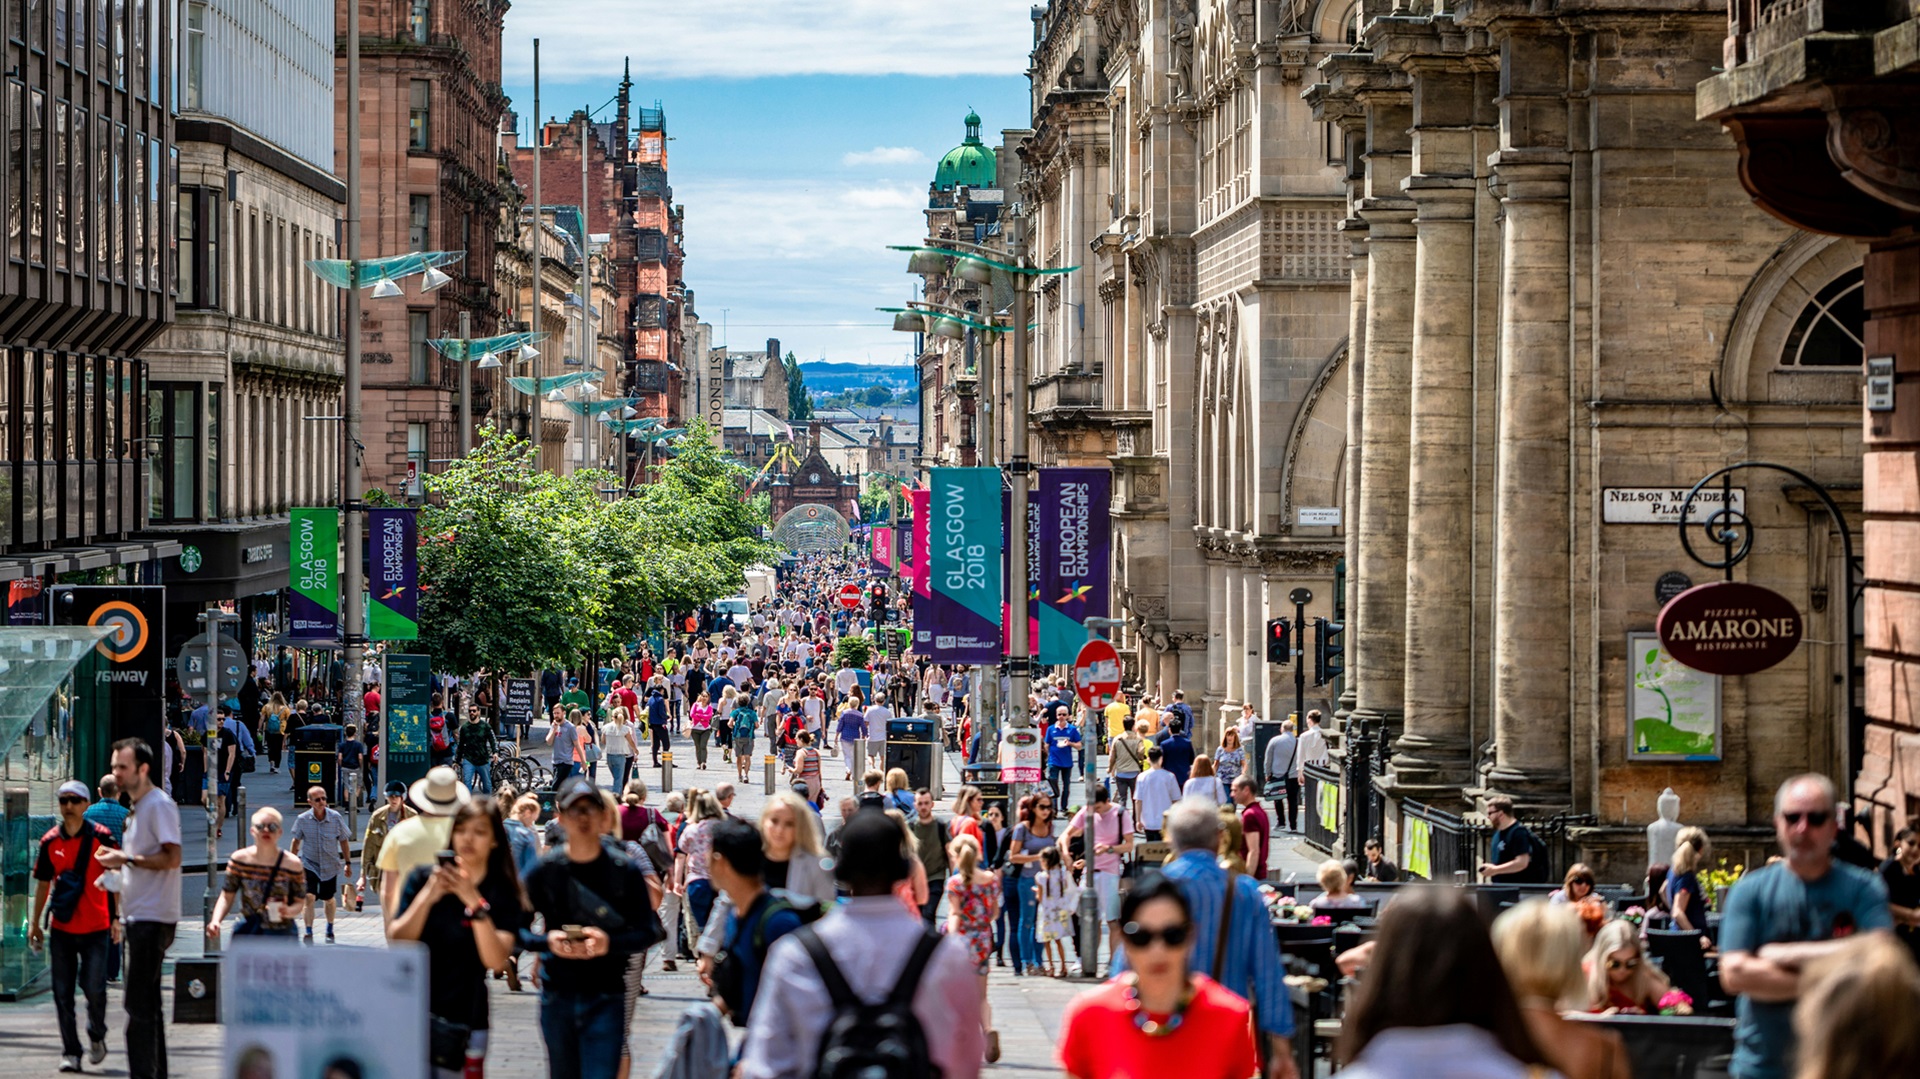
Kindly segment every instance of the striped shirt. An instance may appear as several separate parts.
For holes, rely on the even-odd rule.
[[[1257,1026],[1264,1033],[1286,1037],[1293,1034],[1294,1024],[1283,959],[1256,882],[1250,876],[1238,875],[1233,879],[1236,892],[1221,971],[1211,971],[1228,875],[1210,852],[1188,850],[1167,864],[1161,872],[1179,886],[1189,905],[1193,925],[1191,965],[1196,972],[1209,974],[1230,991],[1255,1003]],[[1125,968],[1123,951],[1115,955],[1115,971]]]

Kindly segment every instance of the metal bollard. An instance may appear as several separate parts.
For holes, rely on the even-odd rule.
[[[857,790],[861,789],[863,775],[868,766],[868,737],[862,736],[856,740],[855,747],[856,751],[855,760],[855,766],[852,770],[853,774],[851,778]]]
[[[202,925],[210,923],[216,888],[215,878],[217,857],[216,830],[220,808],[216,803],[217,781],[210,769],[205,781],[203,803],[207,811],[206,822],[206,862],[203,898]],[[209,952],[218,952],[218,944],[207,945]]]
[[[771,795],[775,793],[777,755],[769,753],[764,756],[764,794]]]
[[[673,760],[671,751],[663,751],[661,755],[661,789],[663,793],[674,791],[673,776]]]

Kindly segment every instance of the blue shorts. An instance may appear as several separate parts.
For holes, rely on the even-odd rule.
[[[224,781],[217,784],[217,793],[223,797],[231,797],[233,794],[233,783]]]

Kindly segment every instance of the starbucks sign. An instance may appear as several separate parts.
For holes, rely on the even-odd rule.
[[[180,568],[187,573],[197,572],[203,566],[203,555],[197,547],[190,545],[185,545],[178,556]]]

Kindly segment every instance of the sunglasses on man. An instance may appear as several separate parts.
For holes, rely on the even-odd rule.
[[[1804,820],[1808,826],[1816,828],[1824,826],[1832,819],[1832,812],[1823,810],[1804,811],[1786,811],[1781,814],[1782,819],[1790,826],[1796,826]]]

